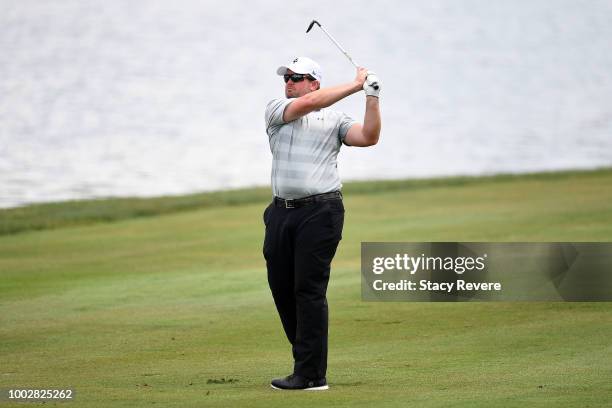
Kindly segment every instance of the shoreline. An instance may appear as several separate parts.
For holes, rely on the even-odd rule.
[[[28,204],[24,206],[0,209],[0,236],[30,231],[51,229],[102,222],[111,222],[133,218],[146,217],[224,206],[236,206],[263,203],[271,199],[270,186],[216,191],[170,196],[144,197],[115,197]],[[343,193],[347,196],[373,194],[405,190],[419,190],[432,188],[453,187],[491,183],[502,183],[516,181],[548,181],[578,177],[612,176],[612,167],[587,170],[572,170],[526,173],[509,173],[481,176],[457,176],[416,179],[401,179],[358,181],[349,181],[343,184]]]

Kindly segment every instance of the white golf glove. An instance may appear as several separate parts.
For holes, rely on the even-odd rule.
[[[380,80],[376,74],[369,70],[367,75],[366,80],[363,85],[363,89],[367,96],[372,96],[379,97],[379,93],[381,88],[381,84]]]

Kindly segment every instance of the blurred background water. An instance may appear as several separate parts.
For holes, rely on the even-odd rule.
[[[384,125],[380,143],[374,149],[342,148],[338,164],[343,180],[485,174],[612,166],[612,0],[416,0],[308,2],[157,0],[19,0],[0,0],[0,208],[36,202],[112,196],[153,196],[269,184],[271,158],[262,114],[269,99],[283,96],[283,83],[274,69],[301,54],[317,59],[324,69],[323,86],[352,80],[355,70],[318,28],[305,35],[305,28],[312,19],[318,19],[361,64],[377,72],[384,83],[381,98]],[[356,94],[336,106],[360,120],[364,113],[364,95]]]

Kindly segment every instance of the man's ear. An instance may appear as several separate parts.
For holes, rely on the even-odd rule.
[[[314,89],[312,90],[316,90],[320,89],[320,83],[317,79],[316,81],[312,81],[311,84],[311,88],[312,88],[314,84]]]

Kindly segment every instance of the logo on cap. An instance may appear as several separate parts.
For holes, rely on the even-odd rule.
[[[293,63],[297,63],[299,59],[300,58],[295,58],[293,61]]]

